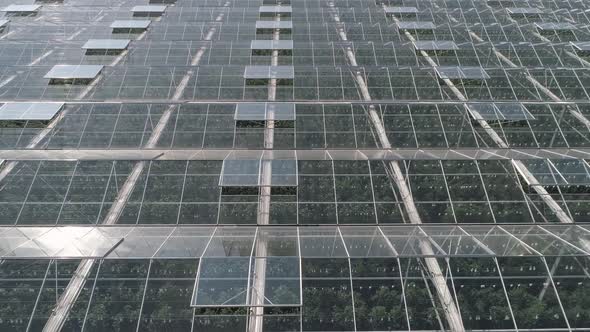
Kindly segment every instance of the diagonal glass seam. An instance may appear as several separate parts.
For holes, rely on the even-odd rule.
[[[384,233],[381,227],[382,226],[377,226],[377,228],[379,231],[385,242],[388,246],[389,248],[396,257],[400,256],[399,254],[388,238]]]
[[[563,238],[551,231],[542,226],[537,226],[537,227],[548,234],[553,237],[558,241],[565,244],[570,246],[583,253],[590,256],[590,247],[585,249],[578,246],[567,240]]]
[[[495,226],[510,237],[514,239],[519,243],[529,250],[537,255],[542,257],[544,255],[526,243],[510,232],[509,232],[501,226],[497,225],[499,226]]]
[[[474,236],[469,233],[463,229],[459,224],[457,227],[457,228],[466,235],[468,236],[482,248],[491,255],[495,256],[499,256],[497,254],[486,245]]]

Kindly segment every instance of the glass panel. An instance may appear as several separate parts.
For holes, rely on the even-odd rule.
[[[357,331],[388,331],[407,330],[408,321],[406,315],[406,308],[403,293],[402,284],[399,266],[397,259],[385,258],[364,258],[362,259],[351,259],[352,273],[352,280],[354,295],[355,316]]]
[[[149,264],[149,260],[105,260],[101,262],[96,282],[85,320],[85,329],[90,331],[121,330],[134,330],[137,328],[138,320],[146,283]]]
[[[509,258],[498,258],[498,262],[504,279],[509,299],[514,315],[517,326],[522,329],[555,328],[566,328],[566,323],[552,282],[548,275],[546,267],[542,258],[534,257],[513,257]]]
[[[494,258],[451,258],[449,263],[453,277],[453,283],[464,326],[468,330],[514,329],[514,323],[508,302],[498,269]]]
[[[391,257],[396,255],[396,253],[377,227],[370,227],[362,230],[352,227],[343,227],[340,229],[350,257]]]
[[[0,310],[2,313],[2,318],[0,321],[0,329],[4,331],[22,331],[26,330],[30,318],[33,313],[38,296],[42,289],[42,284],[50,265],[48,260],[10,260],[2,262],[0,266],[0,295]]]
[[[191,331],[193,311],[190,305],[192,292],[194,285],[194,278],[198,264],[197,260],[191,259],[175,259],[173,260],[153,260],[151,266],[141,313],[139,326],[138,330],[145,331],[161,331],[167,329],[175,331]]]
[[[437,294],[423,260],[414,258],[410,259],[400,258],[400,261],[405,298],[408,314],[409,325],[411,330],[447,330],[446,323],[443,309],[438,298]],[[446,265],[442,263],[442,268]],[[441,260],[438,260],[440,266]]]
[[[343,242],[337,229],[333,228],[324,228],[321,227],[317,228],[300,228],[301,255],[303,257],[346,257],[348,256]]]
[[[349,263],[347,259],[315,259],[309,258],[302,260],[303,295],[302,318],[302,327],[303,331],[352,331],[355,329],[353,315],[353,297],[351,286]]]
[[[269,257],[267,258],[253,258],[252,263],[252,271],[250,283],[251,291],[250,289],[251,298],[249,304],[251,306],[292,307],[301,306],[301,297],[300,299],[301,287],[300,263],[298,257]],[[261,278],[257,278],[263,270],[265,275]],[[260,291],[263,287],[263,292]]]
[[[536,226],[526,226],[504,226],[503,228],[512,234],[532,248],[540,253],[544,256],[556,256],[579,255],[583,255],[584,253],[561,239],[545,231],[541,228]]]
[[[558,294],[570,325],[573,328],[587,328],[590,324],[590,313],[585,309],[590,305],[588,295],[590,291],[590,285],[588,273],[590,259],[585,256],[569,257],[566,256],[562,257],[557,257],[547,258],[547,263],[549,268]]]
[[[519,256],[538,255],[536,253],[521,243],[515,237],[496,227],[474,226],[461,226],[461,228],[474,237],[498,256]]]
[[[230,258],[205,258],[201,259],[197,280],[197,285],[191,306],[210,307],[228,307],[243,306],[247,305],[249,293],[248,293],[250,262],[250,257],[234,257]]]

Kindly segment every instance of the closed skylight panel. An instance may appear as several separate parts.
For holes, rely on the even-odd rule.
[[[130,42],[130,39],[91,39],[86,42],[82,47],[82,49],[93,50],[122,50],[126,49]]]
[[[457,50],[458,48],[457,44],[453,41],[415,41],[414,44],[415,49],[419,51],[421,50],[430,51],[442,50],[441,51]]]
[[[254,121],[277,120],[295,120],[295,104],[289,103],[241,103],[236,105],[236,108],[234,118],[237,121]]]
[[[431,30],[435,29],[435,26],[433,22],[411,21],[407,21],[403,22],[398,22],[397,25],[399,29],[416,30]]]
[[[46,121],[51,120],[61,109],[65,103],[45,102],[34,102],[32,103],[6,103],[0,107],[0,120],[17,120]]]
[[[580,42],[571,42],[571,44],[576,50],[581,51],[587,52],[590,51],[590,41],[584,41]]]
[[[449,79],[453,80],[460,79],[468,79],[472,80],[477,79],[486,79],[490,78],[486,71],[480,67],[443,67],[436,67],[436,71],[440,79]]]
[[[100,65],[55,65],[43,78],[56,79],[94,79],[100,72],[104,66]]]
[[[541,14],[543,13],[541,9],[533,7],[518,7],[514,8],[508,8],[506,9],[509,14],[520,15],[536,15]]]
[[[114,29],[147,29],[151,23],[151,21],[149,20],[117,20],[112,23],[111,23],[110,27]]]
[[[141,6],[135,6],[130,10],[133,12],[137,12],[156,13],[162,13],[166,10],[166,6],[164,5],[145,5]]]
[[[245,68],[244,77],[246,79],[294,79],[294,66],[248,66]]]
[[[132,7],[131,11],[133,12],[134,16],[151,16],[153,17],[162,15],[166,9],[167,5],[144,5],[142,6],[138,6]]]
[[[585,186],[590,185],[590,170],[588,164],[583,160],[576,159],[568,160],[553,160],[545,159],[543,160],[527,160],[521,161],[527,169],[535,178],[537,183],[531,183],[529,177],[523,176],[528,185],[555,186]],[[517,170],[522,174],[522,170],[517,166]]]
[[[535,117],[527,110],[525,106],[519,103],[472,103],[468,105],[468,109],[473,119],[477,120],[498,121],[512,121],[535,120]]]
[[[260,6],[259,9],[259,13],[273,13],[278,14],[287,13],[291,13],[292,11],[292,7],[290,6]]]
[[[590,185],[590,169],[588,164],[583,160],[569,160],[565,159],[563,160],[550,160],[553,167],[558,171],[568,184],[573,185]]]
[[[225,159],[223,163],[219,182],[219,186],[224,187],[250,187],[269,186],[290,187],[297,186],[298,181],[297,174],[297,161],[293,159],[286,160],[276,159],[271,160],[249,159]],[[270,178],[264,178],[261,175],[265,163],[270,163]]]
[[[252,40],[251,45],[251,49],[256,50],[293,50],[293,40]]]
[[[2,9],[3,12],[18,13],[26,13],[37,12],[41,7],[41,5],[18,5],[12,4]]]
[[[292,21],[257,21],[256,24],[256,29],[292,29]]]
[[[418,13],[418,9],[415,7],[389,7],[389,6],[384,8],[385,13],[388,14],[413,14]]]
[[[546,23],[535,23],[536,26],[538,30],[547,31],[562,31],[575,30],[576,28],[573,24],[566,22],[550,22]]]

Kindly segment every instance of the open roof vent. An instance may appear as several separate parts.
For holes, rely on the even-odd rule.
[[[56,65],[43,77],[50,79],[50,84],[88,84],[98,76],[102,70],[104,66],[100,65]]]

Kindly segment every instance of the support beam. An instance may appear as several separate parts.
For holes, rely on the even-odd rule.
[[[266,278],[266,259],[255,259],[254,264],[253,286],[252,297],[250,300],[250,315],[248,325],[248,332],[263,332],[264,297]],[[272,175],[272,165],[270,160],[262,160],[261,171],[262,183],[269,184],[260,188],[257,217],[257,225],[268,225],[270,221],[271,187],[270,187]],[[271,109],[265,122],[264,139],[264,148],[271,150],[274,146],[274,113]],[[267,242],[265,236],[259,236],[255,248],[255,257],[266,257],[267,253]],[[269,82],[268,91],[268,101],[276,101],[277,79],[272,78]],[[278,66],[279,60],[279,50],[272,50],[271,57],[271,66]],[[280,29],[274,29],[272,40],[280,41]],[[275,21],[279,22],[281,19],[281,14],[276,14]]]
[[[452,332],[463,332],[465,329],[457,306],[453,298],[439,264],[435,257],[425,257],[424,261],[440,302],[443,308],[445,318]],[[388,166],[390,175],[399,191],[411,224],[422,224],[422,222],[414,202],[410,189],[405,181],[401,167],[397,161],[389,161]],[[391,148],[391,144],[386,134],[384,126],[373,104],[368,106],[368,113],[371,123],[377,134],[381,147],[387,149]],[[355,72],[354,77],[362,96],[365,101],[370,101],[372,100],[368,87],[364,78],[360,72]],[[351,47],[347,46],[345,48],[347,60],[351,66],[357,66],[356,57]],[[420,249],[426,256],[435,254],[430,243],[426,241],[420,241]],[[338,33],[341,40],[346,42],[347,36],[343,28],[338,28]],[[332,17],[337,22],[341,22],[338,13],[334,10],[332,10]],[[329,1],[329,6],[333,9],[334,3]]]

